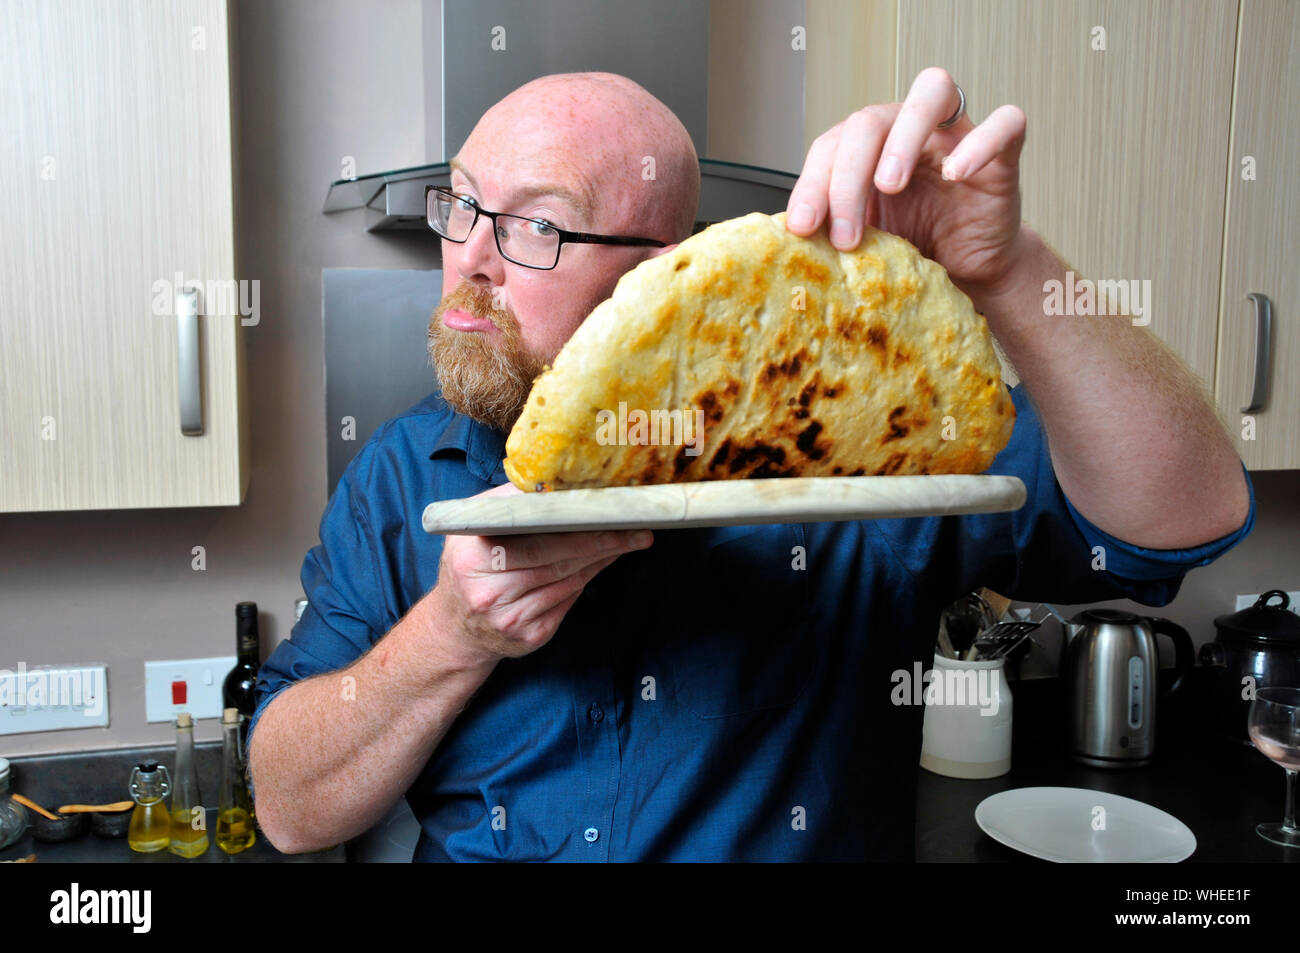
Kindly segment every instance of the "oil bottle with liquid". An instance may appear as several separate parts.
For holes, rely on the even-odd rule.
[[[224,710],[222,723],[223,735],[223,769],[216,828],[216,839],[218,847],[227,854],[238,854],[254,845],[256,838],[253,820],[251,799],[246,782],[241,747],[241,714],[237,708],[230,707]]]
[[[193,723],[189,713],[183,712],[178,715],[176,722],[177,739],[176,774],[172,797],[169,852],[185,858],[195,858],[205,853],[209,845],[205,814],[199,788],[194,756]]]
[[[143,762],[136,765],[131,774],[129,788],[132,798],[136,803],[130,822],[127,836],[129,849],[142,853],[153,853],[167,849],[170,843],[170,819],[166,799],[171,790],[170,778],[166,766],[153,762]]]

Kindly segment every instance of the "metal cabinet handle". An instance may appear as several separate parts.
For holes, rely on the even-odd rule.
[[[1249,293],[1246,298],[1253,302],[1256,321],[1256,339],[1252,395],[1249,404],[1241,409],[1241,413],[1252,413],[1262,409],[1267,400],[1268,388],[1268,373],[1270,364],[1272,317],[1272,308],[1270,299],[1262,293]]]
[[[200,367],[199,301],[197,288],[183,288],[176,293],[176,309],[178,336],[178,370],[180,423],[182,435],[190,436],[201,435],[203,431]]]

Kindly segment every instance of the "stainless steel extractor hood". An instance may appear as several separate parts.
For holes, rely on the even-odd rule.
[[[426,0],[426,17],[440,17],[440,41],[425,50],[425,70],[439,81],[424,84],[428,95],[440,95],[442,157],[431,164],[338,180],[330,184],[323,211],[365,209],[365,230],[424,229],[424,186],[449,184],[448,158],[456,153],[483,112],[510,91],[538,76],[559,72],[594,70],[616,72],[630,77],[665,102],[682,120],[702,157],[707,152],[709,0],[546,0]],[[771,213],[783,210],[797,176],[793,173],[702,159],[701,199],[697,227],[754,211]]]

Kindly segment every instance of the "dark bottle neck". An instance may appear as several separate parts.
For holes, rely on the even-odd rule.
[[[250,663],[256,667],[260,661],[258,624],[256,610],[246,613],[237,613],[236,625],[237,629],[237,656],[240,664]]]

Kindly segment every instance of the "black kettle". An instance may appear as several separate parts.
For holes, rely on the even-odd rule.
[[[1216,641],[1203,645],[1200,651],[1200,662],[1212,671],[1213,711],[1219,728],[1237,741],[1248,744],[1247,723],[1249,705],[1254,692],[1264,687],[1300,687],[1300,616],[1289,610],[1290,600],[1285,591],[1271,590],[1262,594],[1253,605],[1234,613],[1217,617],[1214,621],[1218,633]]]

